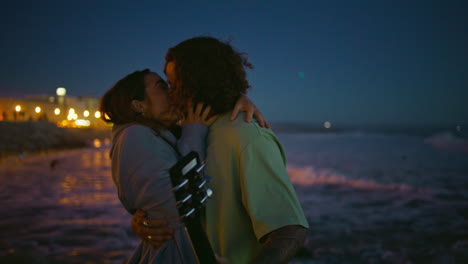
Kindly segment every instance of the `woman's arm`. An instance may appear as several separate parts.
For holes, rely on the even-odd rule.
[[[120,200],[129,213],[135,214],[138,208],[147,211],[155,210],[161,213],[157,216],[153,214],[151,217],[161,220],[177,216],[177,211],[174,209],[175,203],[172,191],[172,186],[169,175],[168,170],[177,160],[174,150],[165,142],[156,136],[153,130],[145,126],[139,125],[132,125],[114,128],[116,134],[111,153],[112,161],[112,176],[118,190],[118,195]],[[152,232],[141,239],[149,243],[154,236],[161,236],[159,239],[171,240],[173,230],[169,228],[154,230],[157,233]]]
[[[191,151],[195,151],[199,154],[199,158],[204,161],[205,157],[205,146],[206,136],[208,132],[208,126],[212,124],[216,120],[217,116],[213,116],[208,118],[211,108],[210,106],[206,106],[203,111],[203,103],[198,103],[195,109],[192,105],[188,106],[189,111],[184,119],[180,121],[181,127],[182,129],[180,138],[177,142],[177,146],[181,154],[184,155],[188,154]]]
[[[203,104],[199,103],[195,108],[190,104],[188,109],[192,109],[187,114],[187,116],[181,121],[182,131],[181,138],[177,141],[177,146],[182,155],[186,155],[191,151],[198,151],[200,159],[204,160],[205,146],[205,140],[208,130],[208,126],[216,120],[217,116],[215,116],[208,118],[211,107],[207,106],[203,111]],[[172,230],[167,226],[167,222],[148,218],[145,211],[139,209],[133,216],[131,226],[132,224],[132,231],[142,239],[143,239],[153,246],[159,247],[167,241],[172,239]]]
[[[240,112],[246,112],[246,117],[245,121],[249,123],[250,123],[253,117],[255,117],[259,123],[261,127],[271,128],[271,127],[265,119],[260,111],[247,96],[242,95],[236,103],[232,112],[231,116],[231,120],[234,120]]]

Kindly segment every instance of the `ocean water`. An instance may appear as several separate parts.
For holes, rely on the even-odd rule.
[[[279,137],[287,154],[289,174],[311,227],[304,247],[291,263],[468,263],[468,142],[446,133],[429,137],[359,133],[320,134],[302,133],[278,133]],[[0,162],[0,263],[121,263],[138,243],[138,238],[130,232],[130,215],[120,206],[110,174],[109,142],[96,142],[91,148],[21,157],[11,157]]]
[[[279,134],[288,156],[288,170],[311,227],[303,255],[306,263],[468,263],[468,153],[467,142],[444,134],[426,138],[412,136],[353,133],[349,134]]]

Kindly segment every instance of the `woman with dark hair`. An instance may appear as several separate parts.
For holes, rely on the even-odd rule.
[[[151,236],[146,237],[138,246],[127,263],[197,263],[183,225],[179,219],[169,174],[169,170],[182,156],[193,150],[198,152],[201,158],[204,158],[205,140],[208,127],[217,117],[210,114],[210,107],[202,104],[186,107],[183,119],[180,123],[181,127],[180,139],[176,137],[176,123],[180,116],[175,114],[172,109],[168,94],[168,87],[165,81],[157,74],[146,69],[132,73],[120,80],[101,98],[100,109],[103,120],[114,125],[112,131],[112,147],[110,153],[112,164],[112,176],[117,188],[119,199],[129,213],[134,214],[139,207],[158,223],[164,223],[168,228],[158,229],[158,235],[169,241],[155,248],[151,243]],[[253,109],[253,105],[247,101],[247,107]]]

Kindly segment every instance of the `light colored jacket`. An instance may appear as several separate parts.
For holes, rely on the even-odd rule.
[[[169,173],[169,169],[176,164],[180,157],[174,147],[160,137],[150,128],[136,124],[128,124],[113,127],[113,140],[110,154],[112,162],[112,176],[117,189],[119,199],[125,208],[130,214],[134,214],[137,209],[142,209],[148,213],[148,217],[156,219],[165,219],[174,230],[174,240],[167,242],[158,249],[142,240],[127,263],[197,263],[183,224],[180,222]],[[162,135],[176,146],[183,156],[192,150],[199,152],[201,158],[204,158],[204,144],[208,128],[200,124],[187,124],[182,129],[182,135],[178,142],[172,133],[166,130],[161,131]]]

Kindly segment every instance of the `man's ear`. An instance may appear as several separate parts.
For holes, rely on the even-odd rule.
[[[144,110],[144,106],[142,102],[143,101],[133,100],[132,99],[131,104],[132,110],[138,113],[142,113]]]

